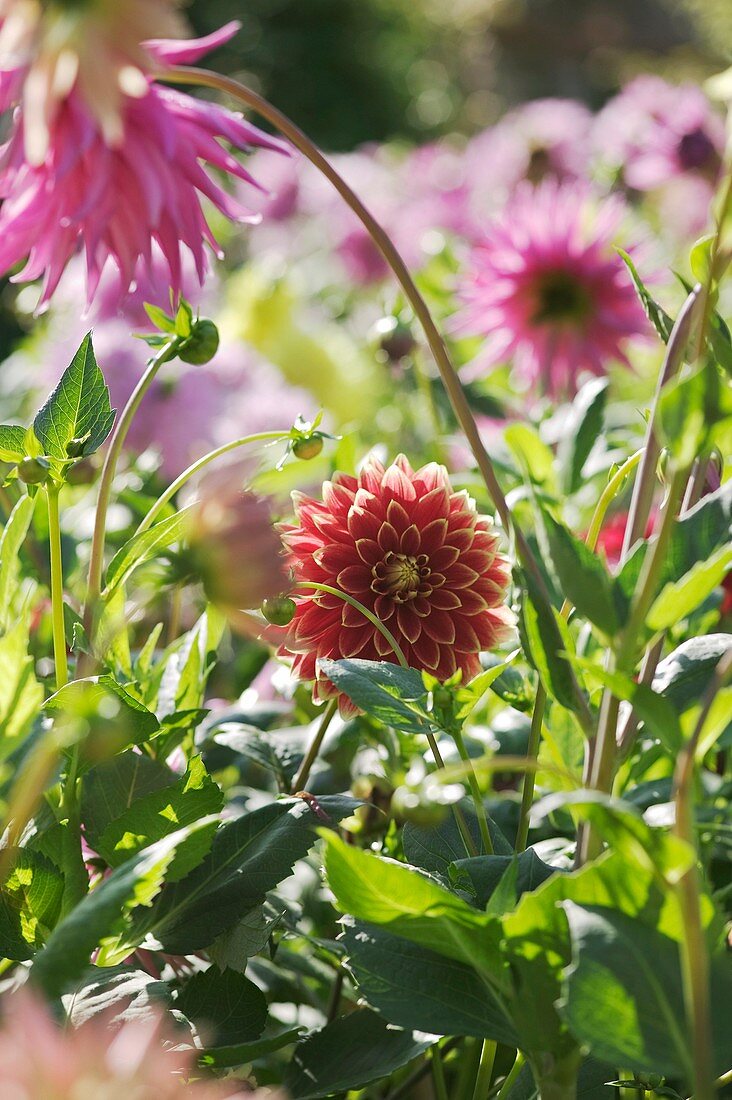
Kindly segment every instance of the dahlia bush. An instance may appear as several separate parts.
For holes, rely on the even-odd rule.
[[[732,254],[731,70],[708,86],[639,74],[596,110],[566,97],[514,104],[484,130],[409,147],[396,141],[328,156],[257,91],[195,64],[238,33],[234,23],[197,40],[175,0],[0,0],[0,106],[5,113],[0,174],[0,696],[0,1097],[4,1100],[257,1096],[261,1100],[710,1099],[732,1095],[730,793],[732,789],[732,345],[727,271]]]

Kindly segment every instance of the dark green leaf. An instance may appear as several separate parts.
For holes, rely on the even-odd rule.
[[[110,824],[124,814],[133,803],[154,792],[167,788],[175,782],[175,774],[165,765],[144,754],[128,750],[93,767],[84,775],[82,785],[81,814],[86,836],[92,849],[96,847],[101,837]]]
[[[454,817],[451,813],[438,826],[426,827],[407,822],[403,828],[402,841],[407,860],[416,866],[445,879],[449,878],[449,868],[452,863],[467,857],[466,847]],[[460,806],[476,850],[480,850],[482,844],[477,816],[468,799],[461,801]],[[495,852],[500,855],[512,855],[513,848],[496,824],[489,819],[489,829]]]
[[[491,991],[472,968],[372,925],[348,918],[343,938],[349,962],[362,996],[389,1022],[401,1027],[442,1035],[470,1035],[511,1044],[518,1042],[513,1026]]]
[[[215,837],[211,851],[203,863],[182,880],[168,885],[151,909],[139,919],[144,931],[151,931],[167,952],[189,953],[208,946],[222,931],[233,926],[243,914],[261,904],[267,892],[290,874],[296,861],[305,856],[316,840],[314,828],[324,823],[305,800],[287,799],[268,804],[220,828]],[[334,824],[353,813],[360,803],[343,796],[325,796],[318,800],[320,808]]]
[[[424,733],[426,728],[431,728],[431,720],[426,709],[427,693],[420,673],[413,669],[405,669],[390,663],[350,659],[337,661],[324,660],[319,663],[323,673],[358,707],[377,720],[406,732]]]
[[[101,446],[111,430],[115,414],[110,405],[109,392],[95,358],[90,334],[87,334],[69,366],[63,374],[59,383],[35,418],[33,427],[46,455],[62,462],[92,454]]]
[[[517,868],[517,874],[511,908],[522,893],[534,890],[557,870],[539,858],[533,850],[529,849],[518,856],[498,855],[463,858],[455,861],[452,866],[459,877],[458,881],[461,886],[467,885],[473,894],[478,907],[484,910],[514,862]]]
[[[83,972],[76,984],[69,986],[62,999],[67,1018],[75,1028],[103,1013],[107,1022],[118,1023],[129,1020],[149,1020],[151,1013],[170,1004],[171,996],[167,983],[156,979],[148,973],[130,966],[121,966],[104,968],[91,966]]]
[[[176,1000],[176,1008],[202,1029],[207,1047],[231,1046],[257,1039],[263,1031],[267,1017],[267,1005],[264,995],[258,987],[242,974],[230,969],[220,970],[214,965],[204,971],[200,971],[187,981]]]
[[[296,1042],[300,1033],[300,1029],[295,1028],[271,1037],[248,1043],[244,1043],[228,1047],[218,1047],[203,1053],[199,1058],[199,1066],[204,1067],[209,1067],[222,1069],[236,1067],[249,1064],[256,1060]]]
[[[525,578],[521,606],[521,626],[528,654],[549,694],[563,706],[574,711],[582,709],[582,694],[569,661],[560,654],[571,648],[566,637],[561,632],[556,612],[538,589],[532,578],[527,574]]]
[[[311,1100],[359,1088],[384,1077],[413,1060],[431,1046],[434,1041],[433,1037],[416,1035],[389,1027],[381,1017],[367,1009],[360,1009],[338,1019],[297,1046],[291,1066],[285,1077],[285,1085],[293,1100]]]
[[[556,572],[560,589],[582,616],[588,619],[609,638],[614,637],[625,620],[627,609],[622,591],[617,588],[601,559],[562,525],[545,512],[543,518],[547,535],[552,563]]]
[[[732,634],[714,634],[688,640],[680,645],[659,664],[652,683],[653,690],[666,700],[677,715],[682,714],[692,706],[700,702],[710,682],[719,661],[732,645]]]
[[[663,695],[658,693],[654,683],[653,688],[619,672],[612,672],[589,660],[573,656],[572,661],[587,674],[588,679],[593,678],[611,691],[617,698],[630,703],[651,732],[673,753],[679,752],[682,742],[682,733],[677,710]]]
[[[602,431],[607,400],[608,380],[603,378],[595,378],[584,384],[572,404],[558,449],[558,458],[562,473],[563,489],[570,494],[576,492],[582,485],[582,470],[591,451]]]

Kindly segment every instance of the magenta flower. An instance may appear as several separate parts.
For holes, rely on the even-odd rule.
[[[672,85],[657,76],[645,75],[632,81],[597,116],[594,131],[594,144],[600,161],[621,172],[623,180],[629,187],[643,191],[657,189],[685,176],[700,177],[713,184],[718,176],[725,139],[724,123],[701,90],[692,84]]]
[[[40,164],[28,159],[25,142],[26,119],[23,106],[17,106],[11,135],[0,156],[0,271],[6,271],[25,259],[25,268],[14,278],[19,281],[43,280],[40,304],[47,303],[72,256],[80,250],[86,262],[88,300],[92,299],[106,264],[110,263],[119,270],[120,294],[127,293],[140,270],[150,266],[156,245],[163,257],[169,284],[177,292],[181,287],[184,252],[192,255],[199,282],[207,268],[206,243],[217,252],[217,244],[203,212],[202,198],[208,199],[224,216],[240,222],[255,220],[248,208],[221,188],[206,169],[214,168],[256,187],[255,181],[223,143],[243,152],[254,146],[284,148],[233,112],[158,84],[147,74],[144,94],[124,95],[120,106],[121,134],[118,141],[110,142],[77,82],[55,106],[49,122],[48,149]],[[238,24],[231,24],[203,40],[147,42],[146,49],[163,67],[194,61],[235,34]],[[16,70],[0,69],[0,110],[14,107],[20,94]]]
[[[494,219],[473,251],[459,288],[465,306],[455,319],[454,332],[484,337],[485,342],[471,369],[473,378],[491,366],[510,361],[519,379],[527,386],[556,395],[574,394],[583,373],[602,375],[612,360],[628,364],[626,345],[631,338],[648,335],[648,324],[626,269],[613,247],[625,208],[616,196],[598,203],[585,185],[546,181],[535,188],[526,183],[520,186],[501,214]]]

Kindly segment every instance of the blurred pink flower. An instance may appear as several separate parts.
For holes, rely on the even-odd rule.
[[[593,141],[597,161],[611,172],[619,174],[624,184],[638,191],[661,190],[665,211],[663,222],[677,236],[693,235],[702,231],[708,222],[710,205],[719,173],[725,140],[724,122],[700,89],[692,84],[672,85],[657,76],[643,75],[630,82],[598,115],[594,124]]]
[[[142,268],[151,268],[154,243],[163,255],[169,285],[178,293],[182,280],[181,246],[191,253],[200,282],[207,268],[206,244],[218,248],[203,211],[201,197],[208,198],[221,213],[235,221],[256,220],[248,208],[216,184],[206,169],[213,167],[256,187],[254,179],[221,142],[243,151],[255,145],[280,150],[285,148],[231,111],[157,83],[148,74],[143,94],[123,97],[120,108],[121,134],[112,144],[99,124],[80,84],[75,82],[54,107],[49,123],[49,146],[40,164],[28,159],[25,146],[26,120],[23,106],[16,109],[12,132],[0,158],[0,270],[6,271],[26,258],[26,267],[13,278],[20,282],[43,278],[41,304],[47,303],[73,254],[83,251],[87,273],[87,297],[91,301],[108,260],[119,270],[120,294],[127,292]],[[194,61],[232,36],[239,25],[233,23],[202,40],[148,42],[145,47],[157,63],[167,67]],[[0,84],[0,109],[7,110],[17,103],[21,90],[16,70],[5,67]]]
[[[25,989],[3,998],[3,1019],[0,1028],[0,1063],[2,1067],[2,1095],[9,1100],[79,1100],[83,1097],[102,1097],[106,1100],[146,1100],[150,1097],[166,1100],[191,1096],[200,1100],[243,1100],[245,1095],[252,1100],[252,1092],[232,1092],[230,1086],[212,1080],[187,1083],[191,1075],[196,1076],[196,1049],[192,1046],[184,1046],[185,1031],[177,1035],[164,1023],[162,1015],[153,1013],[148,1018],[129,1020],[115,1027],[109,1018],[100,1016],[74,1029],[57,1027],[42,999]]]
[[[648,335],[648,324],[629,277],[613,246],[625,210],[617,196],[598,203],[584,184],[546,181],[535,188],[527,183],[520,185],[502,213],[494,219],[473,251],[458,288],[465,305],[454,320],[454,332],[486,339],[468,374],[475,378],[490,366],[511,362],[519,379],[526,385],[554,395],[574,394],[583,372],[602,375],[612,360],[628,364],[625,346],[631,337]]]

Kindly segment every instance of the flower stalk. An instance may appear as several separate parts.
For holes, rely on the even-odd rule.
[[[50,561],[50,581],[52,616],[52,626],[56,690],[62,688],[68,681],[67,647],[65,630],[63,596],[64,595],[59,506],[60,487],[55,484],[49,484],[46,489],[48,513]]]

